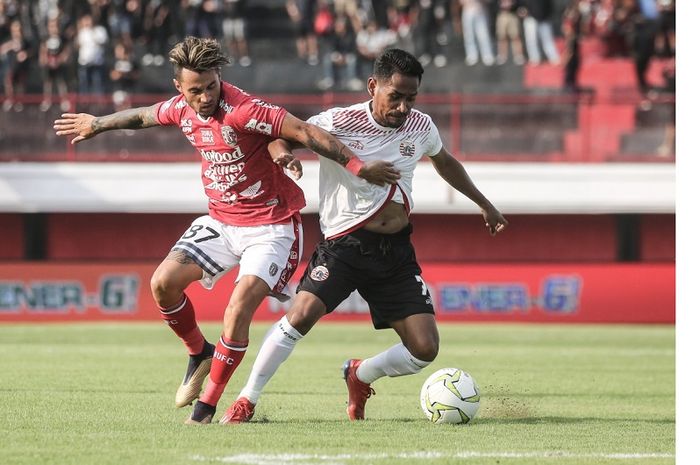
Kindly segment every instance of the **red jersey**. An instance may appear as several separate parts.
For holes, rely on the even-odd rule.
[[[305,206],[303,191],[272,160],[267,148],[267,144],[279,136],[286,110],[253,97],[233,85],[222,82],[220,98],[215,114],[205,119],[198,115],[187,103],[182,94],[160,103],[157,112],[157,119],[160,125],[178,125],[185,136],[198,151],[202,158],[201,176],[205,192],[209,199],[209,215],[223,223],[238,226],[249,226],[278,223],[291,217]]]

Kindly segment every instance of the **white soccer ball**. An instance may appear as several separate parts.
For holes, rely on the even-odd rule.
[[[420,402],[422,408],[428,419],[435,423],[469,423],[477,414],[480,404],[480,391],[475,381],[468,373],[456,368],[444,368],[435,372],[426,380],[421,389]]]

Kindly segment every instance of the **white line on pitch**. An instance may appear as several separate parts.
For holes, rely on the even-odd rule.
[[[407,459],[436,460],[454,458],[527,458],[556,459],[567,458],[578,459],[587,458],[628,460],[633,459],[646,459],[675,458],[675,454],[669,453],[576,453],[561,451],[507,452],[488,452],[467,451],[454,453],[434,452],[422,452],[387,454],[340,454],[336,455],[324,454],[256,454],[250,453],[219,457],[194,456],[193,459],[197,461],[209,461],[240,465],[277,465],[281,464],[300,465],[346,465],[356,460]]]

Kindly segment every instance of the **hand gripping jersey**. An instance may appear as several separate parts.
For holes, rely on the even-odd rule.
[[[201,177],[205,192],[209,199],[209,215],[223,223],[238,226],[250,226],[279,223],[291,217],[305,206],[303,191],[272,160],[267,148],[268,143],[278,137],[286,110],[253,97],[232,85],[222,81],[220,99],[215,114],[206,119],[199,116],[187,103],[183,95],[179,95],[159,104],[157,118],[160,125],[178,125],[185,136],[201,155],[202,159]]]
[[[336,162],[320,157],[319,193],[320,227],[326,239],[340,236],[363,226],[391,200],[405,205],[407,213],[413,208],[412,189],[412,178],[417,163],[423,155],[434,156],[442,149],[442,143],[437,129],[429,115],[416,110],[412,111],[402,126],[398,128],[389,128],[381,126],[372,118],[369,101],[344,108],[333,108],[309,118],[308,122],[328,131],[349,147],[365,162],[378,159],[393,163],[394,167],[400,171],[401,178],[396,186],[377,186],[353,175]]]

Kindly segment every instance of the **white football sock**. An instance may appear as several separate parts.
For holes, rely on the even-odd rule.
[[[246,385],[242,390],[238,397],[245,397],[254,404],[257,403],[263,389],[282,363],[287,359],[293,350],[296,344],[303,336],[293,327],[289,323],[286,316],[283,316],[269,331],[256,357]]]
[[[418,373],[420,371],[431,363],[418,359],[412,355],[404,345],[400,343],[373,357],[363,360],[359,366],[356,373],[358,380],[369,384],[384,376],[394,377]]]

